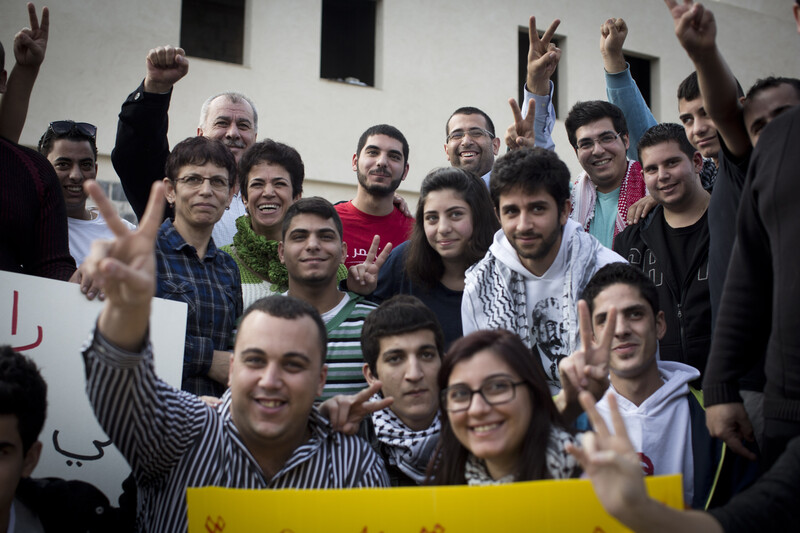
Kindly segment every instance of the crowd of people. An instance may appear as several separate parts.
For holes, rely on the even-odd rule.
[[[588,476],[607,511],[636,531],[741,531],[789,529],[800,516],[800,398],[797,273],[792,259],[800,225],[792,209],[800,118],[800,78],[767,77],[743,92],[718,47],[713,12],[689,0],[665,0],[679,42],[696,68],[676,89],[680,124],[656,123],[621,52],[629,29],[623,19],[608,19],[601,26],[600,43],[608,100],[576,102],[565,119],[566,134],[583,171],[574,178],[554,150],[553,74],[563,53],[551,41],[560,21],[555,20],[540,38],[532,16],[523,106],[510,100],[513,119],[501,140],[489,116],[476,107],[459,107],[446,119],[445,154],[450,166],[431,170],[423,179],[415,217],[395,192],[408,173],[409,142],[398,128],[382,123],[365,129],[351,158],[358,191],[349,202],[303,196],[304,165],[299,151],[274,139],[259,140],[256,104],[237,91],[212,95],[201,107],[197,133],[170,148],[167,135],[171,90],[189,70],[185,50],[167,45],[149,50],[144,80],[122,103],[112,161],[139,225],[121,220],[97,183],[96,126],[79,120],[51,121],[35,150],[17,145],[48,39],[49,12],[28,4],[30,27],[16,34],[10,75],[0,46],[0,228],[0,269],[77,283],[87,298],[105,301],[85,349],[86,389],[99,423],[133,469],[118,507],[88,483],[35,479],[48,390],[32,360],[5,347],[0,355],[0,531],[64,531],[65,520],[81,531],[186,531],[186,487],[214,486],[250,489],[481,485]],[[180,391],[155,374],[149,325],[153,297],[185,302],[188,308]],[[687,512],[671,510],[647,498],[642,476],[680,473]],[[799,0],[792,7],[800,34]]]

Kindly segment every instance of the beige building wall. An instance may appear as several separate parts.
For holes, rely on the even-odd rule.
[[[671,18],[662,0],[434,0],[378,0],[375,88],[364,88],[319,79],[321,0],[248,0],[246,7],[244,66],[190,57],[190,74],[175,86],[170,113],[170,144],[195,134],[200,105],[209,94],[235,89],[251,96],[259,109],[259,137],[279,140],[298,148],[306,164],[306,195],[321,194],[334,201],[352,198],[356,179],[350,165],[359,134],[370,125],[385,122],[396,126],[407,135],[411,148],[409,176],[400,189],[414,207],[421,179],[433,167],[448,165],[443,149],[445,123],[451,111],[462,105],[476,105],[491,115],[500,134],[512,120],[506,99],[518,95],[517,62],[517,35],[534,13],[542,30],[555,18],[563,19],[558,31],[563,43],[558,92],[562,104],[554,134],[557,151],[575,174],[580,170],[564,131],[563,119],[569,107],[578,100],[605,98],[602,64],[598,48],[600,24],[609,17],[623,16],[631,27],[625,51],[653,58],[653,112],[660,121],[677,121],[676,87],[693,67],[675,38]],[[69,118],[97,124],[101,181],[117,180],[110,162],[120,104],[144,77],[144,59],[150,47],[179,43],[181,0],[50,0],[51,24],[49,48],[33,96],[21,143],[34,146],[51,120]],[[745,88],[767,74],[800,75],[800,43],[791,14],[792,0],[726,0],[707,2],[717,18],[719,46]],[[12,38],[28,22],[24,1],[0,0],[0,37],[6,49],[6,68],[13,66]]]

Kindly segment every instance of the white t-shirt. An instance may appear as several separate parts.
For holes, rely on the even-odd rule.
[[[69,246],[70,252],[75,260],[76,265],[80,266],[88,255],[91,249],[91,245],[94,240],[101,239],[113,239],[114,235],[108,227],[101,213],[95,209],[91,209],[90,212],[95,218],[88,220],[84,220],[68,217],[69,241]],[[136,229],[135,225],[123,219],[123,222],[127,225],[129,229]]]

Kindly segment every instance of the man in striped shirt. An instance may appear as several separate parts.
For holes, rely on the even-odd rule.
[[[314,407],[314,398],[322,392],[327,372],[325,360],[327,338],[324,325],[315,309],[302,301],[280,295],[259,301],[244,313],[230,364],[230,389],[224,398],[228,408],[215,411],[193,395],[172,388],[156,377],[148,334],[150,302],[155,292],[155,267],[154,248],[163,209],[163,183],[153,187],[146,212],[137,231],[126,228],[94,181],[85,186],[117,237],[112,241],[96,243],[85,264],[107,296],[90,344],[83,353],[87,372],[87,391],[99,422],[132,467],[138,490],[137,525],[142,532],[187,531],[186,487],[212,486],[239,488],[339,488],[385,486],[389,483],[383,463],[364,441],[334,431]]]
[[[282,238],[278,250],[281,261],[286,265],[289,281],[287,294],[309,303],[318,311],[325,323],[328,337],[327,354],[328,377],[320,398],[326,400],[338,394],[351,395],[356,394],[367,386],[362,370],[364,362],[361,349],[361,332],[365,317],[378,306],[351,292],[341,292],[338,287],[337,272],[339,266],[347,256],[347,245],[342,238],[342,222],[334,206],[323,197],[301,198],[287,210],[283,223]]]

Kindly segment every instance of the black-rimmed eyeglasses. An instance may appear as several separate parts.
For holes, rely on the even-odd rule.
[[[524,381],[516,382],[509,378],[503,377],[496,377],[488,380],[483,383],[480,388],[475,390],[471,389],[466,384],[459,384],[448,387],[441,392],[441,403],[443,408],[449,412],[459,412],[466,411],[470,407],[474,394],[480,394],[484,401],[490,405],[498,405],[510,402],[515,398],[516,387],[527,384]]]

